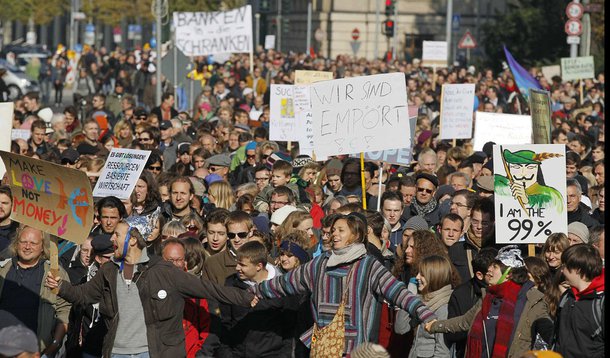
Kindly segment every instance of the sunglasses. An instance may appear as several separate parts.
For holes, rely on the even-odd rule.
[[[427,194],[431,194],[435,191],[434,190],[425,188],[422,188],[418,187],[417,190],[419,192],[426,192]]]
[[[247,155],[247,158],[250,159],[255,159],[255,155],[254,154],[252,155]]]
[[[161,169],[161,166],[151,166],[147,167],[148,170],[153,171],[159,171],[160,173]]]
[[[149,141],[152,139],[150,138],[146,138],[140,137],[139,140],[140,142]]]
[[[237,235],[240,239],[244,239],[248,236],[248,232],[243,232],[235,233],[229,232],[228,231],[227,236],[230,239],[234,239]]]

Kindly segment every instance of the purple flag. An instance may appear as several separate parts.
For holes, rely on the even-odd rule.
[[[529,74],[513,57],[506,47],[507,46],[503,46],[504,51],[510,68],[520,93],[524,96],[525,99],[528,99],[529,93],[529,88],[542,89],[538,81]]]

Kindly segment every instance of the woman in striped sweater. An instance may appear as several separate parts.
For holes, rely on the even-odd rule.
[[[327,326],[333,319],[339,307],[344,293],[346,294],[345,315],[345,336],[344,355],[349,353],[362,342],[377,342],[381,308],[383,300],[406,311],[415,319],[421,322],[427,322],[435,317],[416,295],[409,292],[404,283],[398,280],[372,256],[367,254],[364,242],[366,235],[366,225],[364,215],[353,213],[349,215],[338,217],[332,225],[332,249],[294,270],[253,287],[258,298],[277,298],[290,295],[301,294],[311,295],[311,308],[315,323],[321,328]],[[313,328],[302,334],[301,339],[306,346],[311,346]]]

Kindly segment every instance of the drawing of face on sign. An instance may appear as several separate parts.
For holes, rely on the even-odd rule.
[[[514,199],[521,202],[524,206],[537,209],[548,207],[553,207],[560,213],[563,209],[564,199],[560,192],[554,188],[545,185],[541,164],[544,160],[561,157],[561,154],[544,152],[538,153],[531,150],[521,150],[512,152],[506,149],[502,151],[502,160],[509,172],[507,176],[496,175],[495,182],[496,191],[501,195],[505,194],[512,195]]]

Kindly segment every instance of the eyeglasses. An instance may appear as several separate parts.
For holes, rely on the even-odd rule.
[[[461,203],[455,202],[451,201],[453,202],[450,202],[451,207],[453,205],[454,205],[460,208],[467,208],[470,206]]]
[[[159,171],[160,173],[161,169],[161,166],[148,166],[147,169],[151,171]]]
[[[244,239],[248,236],[248,232],[243,232],[235,233],[229,232],[228,231],[227,236],[230,239],[234,239],[237,235],[240,239]]]
[[[251,154],[253,155],[247,155],[247,158],[250,159],[255,159],[255,154]]]
[[[432,194],[434,191],[435,190],[424,188],[418,187],[417,190],[419,192],[426,192],[428,194]]]
[[[184,258],[180,258],[176,259],[169,258],[165,260],[172,263],[180,263],[185,261],[185,259]]]
[[[270,204],[273,205],[286,205],[289,203],[286,201],[271,201]]]

